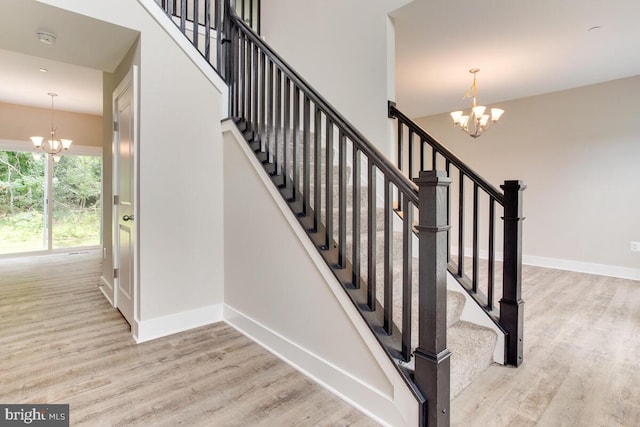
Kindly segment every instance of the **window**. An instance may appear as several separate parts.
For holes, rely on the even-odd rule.
[[[17,253],[101,245],[102,186],[101,181],[102,162],[101,157],[93,155],[64,155],[56,163],[49,155],[41,155],[37,160],[31,152],[11,151],[0,151],[0,255]]]

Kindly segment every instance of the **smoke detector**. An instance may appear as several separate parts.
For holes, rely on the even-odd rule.
[[[42,31],[40,31],[36,33],[39,41],[45,44],[50,45],[54,44],[56,40],[56,35],[48,32]]]

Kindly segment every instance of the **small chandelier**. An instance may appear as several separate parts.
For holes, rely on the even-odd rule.
[[[477,94],[476,75],[480,70],[476,67],[468,71],[473,74],[473,82],[470,88],[463,97],[463,99],[472,97],[471,110],[467,115],[462,111],[455,111],[450,113],[455,125],[460,126],[462,130],[470,136],[476,138],[483,134],[492,124],[497,122],[505,111],[498,108],[490,108],[491,115],[485,114],[486,106],[478,105],[476,99]]]
[[[49,139],[46,139],[40,136],[32,136],[31,139],[36,150],[41,150],[53,156],[57,161],[59,158],[58,153],[68,150],[72,143],[72,140],[68,139],[58,139],[56,135],[56,130],[54,126],[54,98],[58,95],[55,93],[47,93],[51,98],[51,127]]]

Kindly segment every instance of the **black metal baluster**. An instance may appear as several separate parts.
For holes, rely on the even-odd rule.
[[[291,139],[290,120],[291,108],[291,94],[290,90],[291,82],[288,76],[285,76],[284,85],[284,122],[283,126],[284,130],[283,134],[284,172],[284,188],[289,189],[289,180],[291,176],[291,169],[289,155],[290,150],[289,146],[289,142]]]
[[[450,225],[451,221],[451,193],[450,186],[447,186],[446,189],[447,202],[446,209],[447,221]],[[447,265],[451,260],[451,233],[450,229],[446,231],[447,239]],[[447,159],[445,163],[445,170],[448,178],[451,176],[450,169],[450,164],[451,166],[450,160]]]
[[[458,242],[458,270],[457,275],[462,278],[464,274],[464,252],[465,254],[464,245],[464,192],[464,174],[461,169],[459,172],[459,205]]]
[[[246,81],[245,86],[246,89],[245,104],[246,115],[245,115],[247,123],[251,125],[252,115],[252,107],[253,87],[254,79],[252,74],[253,66],[253,44],[247,37],[245,45],[246,55],[245,77]],[[253,131],[253,128],[250,129]]]
[[[414,166],[413,162],[414,140],[414,134],[412,130],[409,130],[408,138],[407,142],[408,148],[408,165],[407,163],[408,170],[407,177],[410,179],[414,178],[413,177],[413,172]],[[403,204],[398,206],[400,207],[399,208],[405,205]]]
[[[181,0],[180,9],[180,29],[183,34],[184,34],[186,30],[186,26],[187,6],[187,0]]]
[[[437,170],[437,152],[435,148],[432,148],[432,170]]]
[[[338,232],[338,258],[337,263],[340,268],[345,268],[347,263],[346,242],[346,187],[347,181],[346,174],[347,170],[346,159],[346,137],[342,128],[340,128],[339,131],[339,183],[339,195]]]
[[[252,50],[253,78],[253,93],[252,106],[253,115],[251,119],[252,124],[252,128],[255,133],[259,130],[258,126],[259,120],[259,50],[258,46],[252,43]]]
[[[397,161],[398,169],[402,172],[406,173],[403,169],[403,151],[404,151],[403,147],[404,143],[403,138],[403,126],[402,122],[398,121],[397,124],[397,138],[398,142],[397,147]],[[397,194],[396,201],[397,199],[397,204],[396,208],[399,210],[401,207],[401,193],[399,187],[397,190]]]
[[[425,170],[425,144],[426,142],[422,139],[420,137],[420,156],[419,171],[424,170]]]
[[[273,106],[274,102],[273,83],[273,70],[274,64],[269,58],[267,66],[267,103],[266,144],[267,158],[269,162],[273,161],[273,148],[272,148],[274,132],[273,119],[274,115]]]
[[[397,123],[397,166],[400,171],[405,172],[403,169],[403,147],[404,143],[403,138],[403,123],[399,121]],[[399,188],[398,191],[399,193]]]
[[[276,77],[275,90],[276,94],[275,99],[276,104],[275,109],[274,141],[275,147],[275,153],[274,160],[275,166],[274,171],[274,175],[277,176],[281,173],[282,168],[281,161],[281,155],[280,151],[284,149],[284,139],[281,146],[280,139],[282,136],[281,112],[282,104],[282,82],[281,84],[282,77],[282,73],[279,67],[276,67]]]
[[[239,36],[237,27],[231,25],[230,44],[229,66],[230,74],[232,80],[231,85],[231,116],[238,117],[239,70]]]
[[[267,94],[266,83],[267,57],[265,53],[261,51],[260,76],[260,131],[261,151],[266,151],[267,137],[267,131],[266,120],[267,117],[266,112],[266,100]]]
[[[367,224],[368,230],[367,234],[368,256],[368,271],[367,306],[372,311],[376,309],[376,260],[377,256],[376,235],[376,210],[377,206],[376,195],[376,171],[373,159],[368,157],[367,169],[368,197],[368,213]]]
[[[402,327],[402,356],[405,361],[409,361],[411,354],[411,330],[412,308],[412,266],[413,210],[410,205],[408,197],[404,197],[402,210],[403,212],[403,284],[402,282],[403,296]]]
[[[303,125],[303,193],[303,203],[302,212],[303,216],[307,216],[309,214],[310,202],[310,100],[305,92],[304,96]]]
[[[489,216],[488,257],[488,283],[487,306],[488,311],[492,311],[494,307],[494,278],[495,256],[494,242],[495,234],[494,236],[495,199],[490,195],[489,210]]]
[[[391,185],[389,178],[385,175],[384,184],[384,274],[383,284],[384,296],[384,313],[383,328],[387,334],[391,334],[393,329],[393,256],[393,215]],[[375,268],[372,270],[375,272]]]
[[[318,232],[321,221],[321,195],[322,193],[321,188],[322,184],[321,165],[321,122],[322,120],[321,111],[317,105],[315,105],[314,112],[314,213],[313,228],[314,232]]]
[[[299,184],[299,149],[300,137],[299,133],[300,119],[300,90],[298,86],[294,84],[294,92],[293,123],[293,160],[293,176],[292,180],[293,186],[293,201],[297,202],[300,189]]]
[[[328,116],[326,119],[326,160],[325,164],[326,178],[326,198],[325,241],[325,249],[331,249],[333,240],[333,218],[334,214],[333,209],[333,170],[333,159],[334,155],[333,150],[333,135],[334,133],[333,124]]]
[[[361,228],[361,189],[360,180],[361,176],[360,154],[356,144],[352,142],[352,210],[353,214],[352,234],[352,281],[354,288],[360,288],[361,261],[361,236],[360,232]]]
[[[210,48],[211,36],[211,0],[204,0],[205,25],[205,57],[208,62],[211,62]]]
[[[472,252],[473,250],[472,267],[473,272],[472,283],[472,290],[474,293],[478,291],[479,262],[479,253],[478,224],[479,219],[478,208],[478,184],[474,182],[473,205],[473,230],[472,228],[473,247]]]
[[[215,0],[214,5],[214,17],[215,22],[214,22],[216,33],[216,69],[220,70],[223,63],[223,57],[222,53],[223,49],[222,24],[222,11],[221,2],[224,0]]]
[[[246,70],[247,66],[246,61],[246,47],[247,39],[245,34],[242,32],[240,33],[239,54],[239,98],[239,117],[246,119]]]
[[[256,0],[257,2],[257,15],[256,13],[257,19],[257,33],[260,34],[261,34],[261,0]]]
[[[199,39],[199,0],[192,0],[193,2],[193,26],[192,24],[193,32],[193,44],[199,51],[198,37]]]
[[[238,117],[242,119],[246,118],[245,114],[244,102],[244,98],[246,93],[245,88],[246,77],[245,76],[245,62],[246,52],[245,45],[246,39],[244,33],[240,33],[238,46],[239,50],[238,52],[239,56],[238,83],[238,91],[237,95],[238,99]]]
[[[253,29],[255,30],[254,26],[254,22],[253,9],[254,0],[249,0],[249,26]]]

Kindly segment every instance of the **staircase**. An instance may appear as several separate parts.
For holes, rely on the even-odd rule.
[[[467,300],[461,292],[447,290],[447,318],[446,319],[448,348],[451,352],[451,399],[456,396],[493,362],[493,355],[497,340],[495,330],[462,320],[460,320]],[[317,205],[312,200],[309,214],[303,214],[299,201],[303,195],[294,196],[293,170],[304,168],[304,161],[299,157],[294,164],[293,145],[305,140],[305,134],[299,131],[294,135],[292,128],[286,130],[281,128],[276,132],[261,133],[243,119],[236,118],[236,124],[267,172],[305,228],[313,231],[314,213]],[[348,165],[344,171],[348,182],[346,194],[346,259],[353,269],[354,237],[358,238],[360,247],[361,288],[367,288],[369,269],[368,243],[369,233],[367,186],[360,186],[360,199],[354,204],[353,167]],[[396,286],[392,303],[392,321],[395,333],[401,335],[403,296],[400,287],[403,271],[403,232],[392,232],[392,281]],[[374,243],[376,256],[372,261],[377,281],[381,281],[384,273],[384,208],[375,207]],[[320,146],[319,170],[332,174],[333,211],[331,215],[334,222],[339,216],[339,165],[334,162],[331,167],[327,168],[327,157],[337,158],[336,152],[331,156],[327,156],[326,146]],[[411,256],[412,274],[411,281],[412,301],[418,302],[418,281],[419,261],[417,256]],[[412,306],[411,337],[411,354],[417,346],[418,326],[417,306]],[[413,358],[405,360],[399,352],[391,356],[406,373],[414,371]],[[357,306],[366,306],[366,297],[361,290],[346,286]],[[321,180],[318,206],[326,206],[326,182]],[[378,287],[375,296],[375,307],[384,307],[384,293],[382,287]],[[388,341],[388,334],[379,328],[372,328],[382,342]],[[358,232],[354,233],[354,212],[360,215],[360,226]],[[309,158],[308,170],[316,171],[316,156]],[[276,173],[276,162],[282,168],[290,171],[286,177],[280,172]],[[337,249],[338,231],[334,229],[332,249]],[[316,194],[314,180],[310,179],[309,188],[311,194]],[[320,217],[322,225],[327,223],[326,208]],[[302,153],[304,148],[299,143],[295,152]],[[315,134],[310,132],[308,140],[315,141]],[[399,220],[401,212],[394,211],[393,215]],[[319,245],[320,251],[328,251],[325,245]],[[336,273],[340,275],[341,267],[335,267]],[[282,136],[286,133],[288,137],[286,144]],[[289,156],[284,154],[288,148]],[[288,163],[284,166],[285,156]]]
[[[389,117],[397,119],[398,137],[398,165],[391,163],[252,31],[259,27],[253,1],[224,5],[217,0],[214,21],[198,17],[198,2],[183,0],[179,4],[163,1],[164,8],[187,35],[190,15],[193,35],[198,26],[213,22],[217,36],[215,64],[230,86],[230,115],[319,252],[405,380],[421,406],[423,425],[449,425],[450,401],[494,361],[496,346],[504,340],[506,363],[518,366],[522,361],[522,302],[520,298],[521,234],[521,182],[505,181],[505,194],[500,193],[390,104]],[[490,196],[488,274],[484,281],[480,274],[478,195],[480,189]],[[503,288],[494,290],[496,254],[494,242],[496,206],[504,206]],[[466,275],[464,184],[470,181],[473,186],[473,247],[471,251],[472,275]],[[454,263],[448,221],[453,215],[450,203],[452,166],[457,173],[458,255]],[[465,310],[481,310],[491,328],[463,320]],[[420,165],[412,161],[415,134],[420,142]],[[493,302],[499,292],[502,296],[499,310]],[[423,150],[430,146],[430,161]],[[202,54],[210,60],[208,46]],[[434,171],[441,166],[448,173]],[[197,37],[191,42],[200,47]],[[433,167],[434,172],[420,172]],[[205,12],[211,8],[206,0]]]

